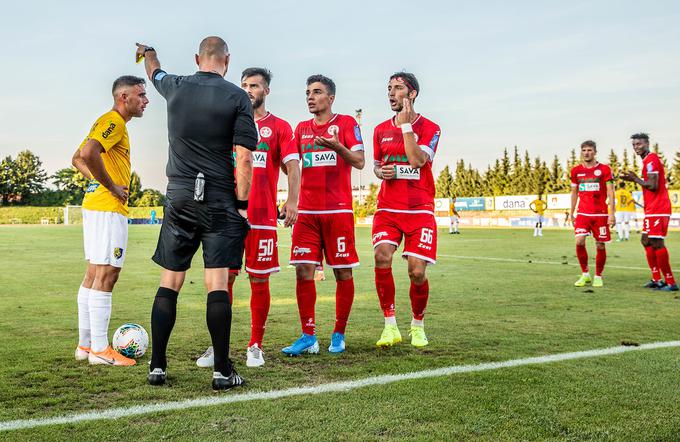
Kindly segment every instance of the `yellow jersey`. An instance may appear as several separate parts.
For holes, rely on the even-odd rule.
[[[454,216],[455,208],[454,203],[450,203],[449,208],[449,217],[453,217]]]
[[[635,205],[633,197],[630,191],[626,189],[618,189],[615,193],[616,204],[615,209],[616,211],[629,212],[635,212]]]
[[[129,186],[131,175],[130,150],[129,140],[125,121],[119,113],[112,110],[99,117],[90,130],[88,135],[78,148],[82,149],[89,139],[93,139],[99,142],[105,150],[101,155],[105,169],[114,183],[123,186]],[[82,206],[85,209],[97,211],[114,212],[127,216],[129,212],[127,202],[123,203],[112,195],[110,191],[93,178],[87,187]]]
[[[535,212],[539,215],[543,215],[547,207],[547,203],[540,199],[535,199],[537,200],[532,201],[530,205],[534,205],[535,207],[534,208]]]

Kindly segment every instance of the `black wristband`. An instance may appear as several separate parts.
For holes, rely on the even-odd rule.
[[[151,51],[155,52],[155,49],[152,47],[145,47],[143,51],[143,55],[147,54],[145,53]]]
[[[237,199],[235,203],[236,209],[239,210],[247,210],[248,208],[248,200],[239,200]]]

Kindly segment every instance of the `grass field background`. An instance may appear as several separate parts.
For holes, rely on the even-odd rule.
[[[291,243],[288,231],[278,231],[282,272],[271,278],[272,304],[264,346],[267,364],[261,369],[245,368],[245,349],[249,334],[249,286],[243,276],[236,283],[231,355],[248,386],[225,394],[286,388],[458,365],[497,361],[614,346],[624,341],[647,342],[677,340],[680,333],[680,296],[641,289],[649,275],[637,234],[628,242],[609,245],[604,289],[572,287],[580,272],[576,264],[572,234],[567,230],[546,230],[544,238],[533,238],[526,229],[466,230],[455,236],[439,230],[438,263],[428,269],[431,292],[425,324],[431,345],[423,349],[412,348],[407,341],[388,351],[375,348],[383,323],[374,287],[370,229],[357,228],[357,243],[362,265],[355,272],[356,299],[347,332],[347,353],[335,357],[327,352],[335,311],[334,278],[318,283],[317,322],[322,354],[289,359],[279,352],[299,335],[293,270],[285,267]],[[1,433],[0,437],[15,440],[60,439],[83,440],[101,437],[116,440],[256,439],[331,440],[357,439],[520,440],[680,440],[680,349],[668,349],[395,383],[346,392],[235,404]],[[205,323],[205,294],[199,253],[179,298],[177,322],[169,346],[169,386],[154,389],[146,384],[148,354],[133,368],[90,366],[72,359],[77,339],[76,294],[85,266],[82,256],[82,232],[79,226],[0,226],[0,421],[34,418],[215,395],[210,388],[211,371],[197,368],[194,361],[210,342]],[[131,226],[127,260],[114,294],[110,333],[124,322],[139,322],[150,332],[150,313],[161,270],[150,261],[158,235],[158,226]],[[394,271],[397,284],[397,317],[403,337],[407,338],[410,310],[405,262],[395,259]],[[680,269],[680,234],[673,232],[667,240],[674,268]],[[594,267],[594,245],[588,245]]]

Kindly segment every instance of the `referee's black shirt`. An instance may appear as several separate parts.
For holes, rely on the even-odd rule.
[[[251,150],[255,150],[258,138],[253,116],[252,106],[246,92],[215,73],[200,71],[188,76],[180,76],[169,74],[158,68],[152,75],[153,86],[167,100],[167,108],[169,147],[169,155],[166,171],[169,180],[168,191],[184,189],[193,191],[193,184],[198,173],[202,172],[205,177],[205,195],[207,200],[216,199],[231,199],[235,197],[235,188],[233,146],[240,145]]]

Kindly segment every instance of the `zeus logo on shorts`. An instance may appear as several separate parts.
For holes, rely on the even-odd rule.
[[[397,179],[401,179],[416,180],[420,179],[420,169],[411,167],[407,165],[395,165],[395,176]]]
[[[304,248],[296,246],[295,247],[293,250],[293,252],[294,256],[308,254],[306,253],[311,253],[311,249],[309,248]]]
[[[264,168],[266,167],[267,156],[267,152],[256,151],[252,153],[253,159],[253,167]]]
[[[303,168],[313,167],[334,166],[338,165],[337,164],[337,156],[336,152],[328,151],[323,151],[321,152],[308,152],[303,154]]]
[[[584,183],[580,183],[579,186],[579,191],[583,192],[583,191],[587,192],[592,191],[599,191],[600,189],[600,183],[596,182],[588,182]]]

